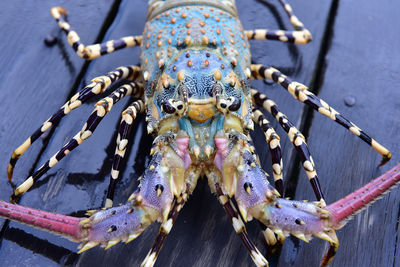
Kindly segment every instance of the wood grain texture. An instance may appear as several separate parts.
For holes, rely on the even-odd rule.
[[[73,16],[69,19],[78,29],[85,43],[95,42],[103,23],[114,1],[105,1],[89,0],[83,4],[79,1],[42,1],[38,2],[14,1],[7,4],[3,3],[0,12],[2,41],[0,56],[1,69],[0,74],[1,79],[0,90],[2,97],[0,108],[1,119],[0,126],[0,145],[2,152],[0,156],[0,161],[2,168],[0,183],[0,198],[7,201],[12,192],[11,186],[9,185],[5,169],[12,152],[20,144],[55,111],[64,104],[85,62],[75,54],[65,41],[59,42],[54,47],[47,47],[44,43],[45,37],[50,34],[66,39],[49,13],[49,9],[56,5],[63,5]],[[26,233],[18,229],[11,230],[7,228],[3,235],[0,253],[0,266],[7,266],[25,265],[39,266],[56,265],[68,250],[58,245],[47,247],[42,246],[46,237],[41,235],[40,231],[32,232],[28,228]],[[42,140],[38,140],[18,162],[14,174],[14,183],[20,183],[27,177],[43,146]],[[51,203],[58,204],[55,199],[41,195],[37,192],[33,194],[38,200],[28,198],[24,204],[38,208],[46,209],[43,199],[50,199]],[[71,249],[75,249],[75,245],[62,239],[63,244]],[[65,202],[59,204],[68,207],[68,199],[73,197],[73,191]],[[5,220],[1,219],[2,226]]]
[[[74,55],[73,51],[64,43],[60,43],[53,48],[45,47],[44,38],[51,33],[62,36],[49,12],[51,7],[62,1],[43,1],[39,8],[37,3],[21,1],[16,1],[9,5],[2,5],[0,13],[2,41],[0,59],[1,70],[0,75],[1,82],[0,86],[1,98],[0,112],[1,116],[0,141],[2,152],[0,156],[0,161],[4,168],[14,148],[19,145],[50,116],[50,112],[54,111],[64,103],[83,65],[84,61]],[[85,41],[93,42],[96,38],[103,23],[97,21],[98,16],[103,17],[107,14],[111,2],[107,1],[101,4],[94,4],[98,1],[87,1],[85,5],[79,6],[74,0],[64,5],[76,16],[76,24],[82,24],[80,29],[85,36]],[[37,145],[31,148],[18,164],[14,174],[16,178],[26,177],[41,148],[39,139]],[[0,199],[7,199],[11,191],[7,184],[7,179],[0,179],[0,185],[4,190],[0,191]]]
[[[395,152],[400,150],[396,140],[396,117],[399,107],[392,95],[392,90],[384,92],[377,87],[363,90],[375,82],[386,84],[382,88],[394,88],[396,73],[395,57],[384,62],[384,52],[372,62],[366,55],[372,46],[389,45],[385,31],[373,24],[380,20],[388,25],[388,18],[382,18],[379,13],[361,6],[344,10],[344,4],[340,6],[334,27],[335,34],[325,61],[324,78],[320,95],[364,129]],[[9,17],[0,16],[0,22],[9,21],[14,15],[17,19],[8,35],[19,41],[28,33],[19,33],[19,29],[27,30],[33,40],[21,43],[22,56],[9,47],[6,54],[0,53],[0,60],[11,62],[9,67],[1,66],[16,78],[21,67],[26,76],[22,79],[3,77],[2,90],[11,100],[1,107],[0,142],[5,153],[0,156],[0,163],[6,165],[11,151],[65,101],[71,87],[84,61],[76,56],[63,37],[60,42],[63,50],[57,46],[50,48],[42,46],[43,37],[57,27],[47,12],[54,1],[44,1],[43,7],[37,5],[34,16],[29,15],[30,10],[10,8]],[[125,100],[118,103],[100,125],[93,136],[45,175],[37,187],[22,198],[23,205],[69,214],[101,206],[105,198],[120,113],[129,102]],[[206,183],[203,179],[181,213],[163,248],[156,266],[252,266],[251,260],[215,197],[211,195]],[[158,230],[158,225],[150,226],[141,237],[127,245],[120,244],[107,251],[97,247],[80,255],[76,254],[76,245],[59,237],[10,222],[3,236],[0,252],[0,265],[55,266],[59,265],[138,266],[144,258]],[[379,157],[368,146],[325,117],[316,114],[312,119],[309,141],[329,203],[357,188],[383,171],[375,169]],[[277,67],[294,79],[309,85],[313,77],[331,5],[329,1],[297,1],[290,1],[295,12],[313,34],[314,41],[305,47],[265,41],[251,41],[253,62]],[[385,208],[390,211],[385,220],[390,227],[383,236],[377,220],[373,219],[375,229],[366,229],[369,224],[349,224],[339,235],[343,244],[334,263],[343,266],[365,266],[364,252],[375,255],[371,259],[377,266],[384,255],[375,253],[377,249],[394,255],[396,218],[399,208],[394,210],[386,197],[377,209],[379,218],[385,216]],[[17,165],[16,182],[22,182],[36,158],[38,167],[49,158],[79,130],[92,110],[97,98],[66,117],[51,137],[48,145],[37,160],[40,147],[37,143]],[[126,165],[121,174],[123,178],[116,191],[116,202],[124,202],[137,185],[136,179],[143,171],[147,163],[151,139],[145,132],[145,125],[142,117],[135,125],[132,135],[132,143]],[[236,1],[244,28],[292,29],[285,15],[275,1]],[[62,2],[69,12],[71,23],[86,44],[93,41],[105,19],[112,2],[108,0],[97,6],[91,1],[82,6]],[[144,25],[147,7],[145,1],[127,0],[122,2],[115,20],[103,40],[112,39],[132,34],[140,34]],[[316,266],[326,248],[325,243],[314,240],[311,245],[288,240],[280,257],[280,266]],[[130,48],[92,61],[82,79],[80,88],[94,77],[112,70],[119,66],[139,63],[139,48]],[[269,95],[297,126],[301,124],[304,107],[278,86],[257,82],[254,86]],[[281,139],[286,174],[298,169],[292,147],[283,130],[274,122]],[[255,142],[263,167],[271,173],[269,151],[260,130],[255,130]],[[302,169],[298,178],[300,182],[295,198],[314,200],[314,195]],[[249,234],[265,254],[264,242],[257,223],[251,222],[248,227]],[[357,99],[356,105],[350,109],[343,106],[343,96],[353,93]],[[0,181],[7,192],[0,192],[1,199],[7,199],[11,191],[4,171]],[[358,247],[358,261],[351,252],[361,237],[368,245]],[[358,42],[356,33],[362,29],[369,34],[364,42]],[[391,82],[376,73],[377,66],[388,71]],[[372,232],[380,238],[381,245],[365,240]],[[372,45],[370,27],[375,30],[380,43]],[[29,29],[40,22],[47,26]],[[378,103],[382,105],[387,117],[377,107]],[[71,65],[76,69],[75,76],[70,73]],[[15,88],[24,87],[16,97]],[[400,201],[391,197],[395,207]],[[358,25],[349,33],[349,25]],[[342,65],[345,59],[355,63]],[[41,73],[32,83],[28,77],[35,77]],[[373,69],[371,73],[366,73],[366,67]],[[365,24],[373,14],[375,19]],[[25,96],[28,102],[18,101]],[[21,20],[25,16],[29,16],[29,21]],[[358,85],[350,82],[365,81]],[[390,7],[381,11],[389,13]],[[377,246],[373,254],[370,248]],[[369,217],[377,218],[368,211]],[[357,22],[350,22],[352,16]],[[52,105],[43,105],[46,101]]]
[[[400,55],[397,48],[400,44],[396,23],[389,22],[396,16],[397,3],[388,4],[360,1],[340,1],[338,7],[333,28],[333,35],[325,58],[321,80],[319,96],[390,150],[394,156],[386,166],[378,168],[381,157],[364,142],[317,112],[313,116],[308,142],[310,146],[327,203],[331,203],[357,189],[390,168],[399,161],[400,99],[399,83]],[[397,188],[367,209],[359,214],[342,229],[337,232],[340,243],[339,250],[331,266],[399,266],[399,222],[400,192]],[[327,241],[313,240],[310,245],[299,240],[287,241],[280,259],[280,266],[317,266],[328,247]],[[296,199],[309,199],[313,194],[308,184],[300,179],[296,195]],[[346,106],[344,100],[347,96],[354,96],[356,100],[355,105],[351,107]]]

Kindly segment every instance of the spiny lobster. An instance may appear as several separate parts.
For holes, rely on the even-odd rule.
[[[61,8],[52,9],[52,13],[68,36],[69,42],[80,56],[91,59],[124,47],[142,45],[142,68],[129,66],[95,79],[48,120],[14,153],[9,166],[10,180],[15,162],[37,138],[71,110],[79,106],[92,95],[103,92],[110,83],[122,78],[129,81],[108,97],[100,101],[81,132],[16,190],[15,197],[23,194],[39,177],[84,140],[90,136],[102,118],[120,98],[130,94],[141,98],[145,90],[145,103],[138,99],[124,112],[112,175],[106,207],[112,206],[113,190],[119,169],[119,162],[124,155],[127,142],[126,136],[133,119],[139,111],[147,110],[148,130],[158,137],[154,141],[152,161],[143,176],[140,188],[124,206],[103,211],[88,211],[92,216],[88,219],[75,219],[2,203],[4,216],[68,235],[77,241],[84,241],[81,252],[100,243],[108,248],[120,241],[130,241],[139,235],[149,223],[157,219],[163,222],[159,236],[144,264],[153,265],[164,239],[170,230],[179,210],[193,190],[200,175],[207,175],[211,190],[218,195],[220,201],[230,216],[235,229],[242,239],[256,264],[262,266],[268,264],[248,238],[243,223],[229,198],[235,197],[244,220],[254,217],[269,227],[264,232],[269,245],[281,240],[289,233],[306,241],[313,235],[329,240],[333,246],[322,264],[327,264],[339,244],[333,230],[344,226],[338,222],[353,214],[354,210],[340,210],[341,201],[325,207],[313,162],[303,137],[280,111],[272,100],[250,88],[248,82],[249,78],[267,78],[279,83],[297,99],[312,106],[321,113],[340,123],[368,143],[384,156],[384,162],[390,158],[390,153],[353,124],[307,90],[305,86],[292,81],[275,69],[251,64],[247,39],[273,39],[298,43],[307,43],[312,37],[292,13],[290,6],[280,0],[296,29],[292,32],[256,30],[242,32],[232,1],[222,1],[220,5],[204,0],[204,5],[172,0],[170,5],[161,1],[150,1],[149,19],[143,36],[125,38],[104,44],[87,46],[81,44],[77,35],[64,20],[65,10]],[[282,189],[282,182],[279,138],[262,113],[254,107],[255,102],[261,105],[279,121],[298,150],[319,202],[308,204],[279,199]],[[252,129],[253,119],[264,131],[271,150],[276,190],[269,185],[255,155],[248,132]],[[399,180],[394,170],[386,176],[390,180],[376,187],[377,180],[372,184],[376,189],[365,195],[371,201]],[[35,221],[28,217],[30,213],[45,218]],[[67,226],[55,223],[60,220],[72,224],[72,229]],[[157,32],[161,25],[166,27],[164,34]],[[136,82],[137,78],[144,80],[144,85]],[[220,29],[212,27],[219,24],[223,25]],[[225,28],[224,22],[233,28]],[[53,222],[51,228],[47,219]],[[211,19],[215,24],[207,23]]]

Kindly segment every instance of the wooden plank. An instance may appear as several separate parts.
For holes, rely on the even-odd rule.
[[[67,214],[101,206],[105,196],[113,153],[120,112],[128,103],[121,101],[103,121],[91,138],[43,177],[43,183],[37,188],[28,193],[22,200],[22,204]],[[252,261],[233,230],[227,217],[207,187],[206,183],[203,179],[179,217],[160,255],[157,265],[204,266],[214,265],[223,266],[248,266]],[[323,33],[330,3],[315,0],[306,2],[297,0],[292,2],[293,8],[313,34],[314,40],[310,45],[303,47],[274,42],[251,42],[254,62],[277,66],[296,79],[308,84],[311,80]],[[40,245],[35,251],[42,254],[59,264],[72,263],[79,265],[138,265],[143,260],[158,230],[158,225],[151,226],[139,239],[127,245],[118,245],[106,252],[99,248],[92,249],[80,256],[75,255],[75,245],[58,237],[12,223],[13,229],[23,229],[24,233],[14,230],[18,235],[18,245],[27,246],[21,238]],[[117,201],[124,202],[137,185],[136,179],[144,169],[151,140],[144,132],[144,121],[137,123],[133,132],[134,144],[127,162],[127,166],[122,173],[123,180],[117,190]],[[262,1],[238,2],[238,7],[243,24],[246,29],[267,27],[272,29],[291,28],[283,11],[279,6],[274,7]],[[142,1],[125,1],[121,7],[117,19],[108,33],[106,39],[111,39],[130,34],[139,34],[144,24],[146,8]],[[73,112],[70,116],[63,120],[40,159],[38,166],[49,158],[79,130],[93,108],[94,101]],[[138,49],[128,49],[93,61],[83,80],[87,83],[92,78],[122,65],[138,63]],[[281,88],[258,82],[254,87],[268,91],[269,96],[277,101],[281,108],[296,124],[300,122],[303,106],[299,104]],[[292,161],[292,147],[282,130],[277,129],[281,137],[284,154],[285,173],[289,173]],[[266,169],[270,170],[269,152],[263,137],[258,129],[255,144],[266,149],[259,150],[261,160]],[[28,250],[19,248],[19,258],[39,265],[42,259]],[[249,226],[249,232],[261,249],[264,242],[257,224],[253,222]],[[78,31],[81,25],[73,24]],[[46,251],[56,251],[55,255]],[[45,238],[49,243],[40,241]],[[301,179],[306,179],[304,172]],[[71,24],[73,14],[71,9]],[[290,108],[284,106],[290,103]]]
[[[45,47],[44,38],[51,33],[57,33],[57,26],[49,13],[49,9],[57,3],[53,1],[43,1],[39,7],[36,3],[27,3],[23,1],[16,1],[11,5],[4,5],[1,9],[1,16],[2,34],[3,43],[0,55],[0,63],[3,69],[0,73],[2,98],[0,112],[3,118],[1,124],[0,143],[4,151],[0,156],[0,161],[3,167],[6,167],[12,151],[19,145],[44,121],[50,116],[49,111],[57,108],[63,103],[83,65],[84,61],[72,55],[72,50],[68,49],[60,43],[53,48]],[[76,13],[76,22],[86,21],[81,30],[86,35],[84,41],[93,42],[97,36],[102,23],[98,21],[98,16],[104,17],[111,3],[105,3],[94,7],[94,1],[90,1],[82,7],[78,8],[76,2],[71,1],[66,7],[71,7],[71,11]],[[14,176],[21,181],[22,177],[26,177],[36,157],[42,146],[39,140],[18,163]],[[0,179],[0,186],[9,190],[0,190],[0,199],[7,199],[11,191],[6,179]],[[37,123],[29,127],[33,122]],[[64,82],[60,83],[61,78]]]
[[[76,55],[64,41],[52,47],[45,46],[44,41],[45,37],[51,33],[65,39],[49,12],[50,8],[61,3],[74,15],[69,19],[74,25],[78,25],[79,31],[83,36],[82,41],[86,43],[90,43],[96,40],[106,16],[113,4],[113,1],[104,1],[100,3],[95,0],[90,0],[81,5],[79,1],[42,1],[38,2],[15,1],[2,5],[0,13],[0,23],[2,30],[2,43],[0,55],[0,64],[2,69],[0,73],[2,98],[0,108],[1,119],[0,126],[0,141],[2,152],[0,156],[1,167],[0,192],[0,199],[7,200],[12,193],[12,189],[8,182],[5,170],[12,151],[19,145],[57,109],[64,103],[85,62]],[[35,265],[48,266],[56,263],[41,256],[40,253],[44,253],[39,240],[17,231],[11,231],[5,230],[0,251],[0,266],[28,265],[32,263]],[[43,147],[42,140],[38,140],[27,152],[17,164],[14,175],[14,182],[21,183],[27,176],[39,153]],[[25,243],[20,246],[14,243],[17,238],[24,239]],[[55,249],[53,254],[57,259],[57,249]],[[30,251],[37,249],[37,255]],[[41,207],[40,201],[35,207]],[[28,201],[27,205],[34,204]],[[0,219],[3,226],[4,220]]]
[[[398,50],[400,43],[397,24],[393,22],[397,15],[399,3],[395,2],[384,4],[371,1],[340,1],[335,19],[334,32],[325,61],[319,96],[324,99],[340,112],[393,152],[393,159],[385,167],[377,168],[381,157],[362,141],[328,119],[318,114],[314,115],[308,139],[328,204],[355,190],[385,171],[399,161],[400,146],[399,145],[400,93],[398,89],[399,80],[400,57]],[[399,206],[400,202],[399,187],[358,215],[341,230],[337,232],[341,244],[336,257],[330,266],[398,266],[400,261],[399,244]],[[301,241],[289,239],[285,243],[285,248],[281,256],[280,266],[317,266],[322,256],[327,250],[328,244],[319,240],[314,240],[308,245]],[[296,199],[311,199],[312,193],[308,184],[300,180],[296,195]],[[355,105],[350,107],[345,105],[344,98],[355,97]]]

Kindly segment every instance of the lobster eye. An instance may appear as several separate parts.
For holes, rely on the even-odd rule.
[[[231,103],[228,108],[231,111],[236,111],[240,108],[241,104],[241,99],[237,97],[232,96],[227,100],[231,101]]]
[[[167,101],[162,101],[162,110],[169,114],[175,113],[176,109]]]

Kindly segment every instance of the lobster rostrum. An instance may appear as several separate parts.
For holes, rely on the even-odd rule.
[[[307,242],[314,236],[329,241],[331,246],[321,265],[327,265],[333,257],[339,244],[335,231],[343,227],[347,219],[386,192],[400,180],[399,165],[343,199],[326,206],[315,167],[304,137],[280,110],[274,102],[265,95],[250,87],[250,79],[269,79],[279,84],[295,98],[340,124],[362,139],[383,156],[382,165],[391,158],[390,152],[322,100],[309,91],[305,85],[291,80],[275,68],[252,64],[248,40],[273,40],[302,44],[312,41],[311,35],[284,0],[280,1],[295,31],[243,30],[233,0],[217,1],[181,1],[173,0],[159,1],[151,0],[149,4],[147,22],[142,36],[129,36],[116,40],[86,46],[81,43],[78,35],[65,20],[66,10],[60,7],[51,8],[51,13],[67,36],[69,43],[79,56],[90,60],[126,47],[141,46],[141,66],[125,66],[98,78],[75,95],[13,152],[8,168],[8,175],[11,182],[13,169],[18,159],[30,145],[72,110],[79,107],[90,98],[103,92],[114,82],[124,81],[120,87],[99,102],[81,130],[59,151],[14,191],[12,201],[21,196],[45,173],[76,147],[90,137],[102,119],[121,98],[131,95],[135,97],[134,101],[122,114],[105,209],[87,211],[88,218],[78,218],[41,211],[0,201],[0,216],[8,218],[65,236],[73,241],[81,242],[79,253],[101,244],[107,249],[120,242],[130,242],[138,236],[154,221],[161,222],[160,231],[142,266],[153,266],[164,241],[171,229],[179,212],[196,186],[199,177],[207,177],[210,188],[230,217],[234,228],[257,266],[268,266],[268,262],[255,246],[247,234],[244,222],[254,218],[266,226],[264,234],[267,243],[271,245],[281,242],[290,234]],[[121,163],[129,141],[127,137],[131,126],[138,113],[146,112],[147,131],[155,136],[151,153],[152,157],[147,169],[141,177],[139,187],[130,197],[125,205],[113,207],[113,197]],[[273,115],[286,132],[299,155],[318,201],[305,202],[283,199],[282,162],[279,137],[257,105]],[[270,149],[275,187],[270,184],[256,154],[249,134],[256,123],[263,130]],[[237,202],[238,212],[232,199]]]

